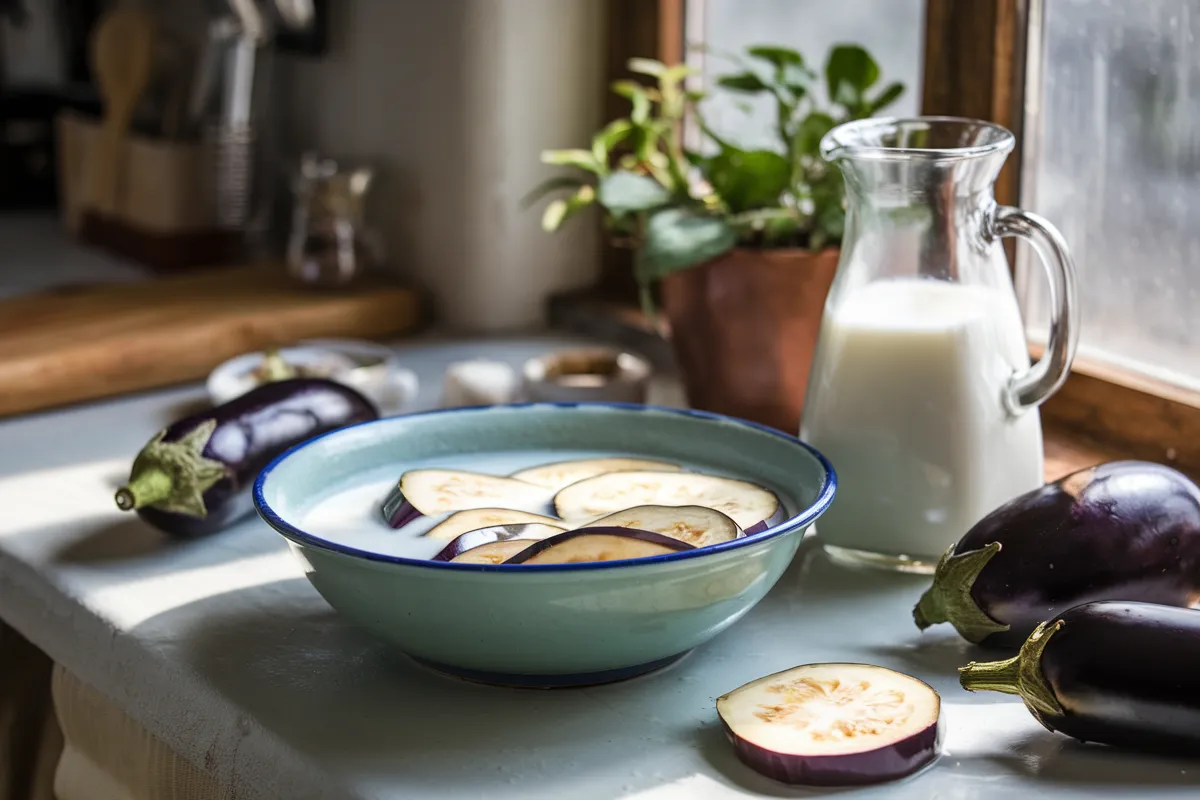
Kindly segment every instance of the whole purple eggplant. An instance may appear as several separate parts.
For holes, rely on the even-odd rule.
[[[224,404],[177,421],[156,435],[136,456],[128,483],[116,492],[116,504],[123,510],[134,510],[151,525],[176,537],[195,537],[215,532],[254,511],[248,489],[264,466],[287,449],[324,432],[379,417],[376,408],[356,390],[334,381],[302,378],[267,383]]]
[[[1136,602],[1104,601],[1079,605],[1040,625],[1013,658],[997,662],[971,663],[959,670],[961,686],[972,691],[996,691],[1019,695],[1036,718],[1046,727],[1083,741],[1148,751],[1194,755],[1200,751],[1200,670],[1200,611]]]
[[[1188,607],[1200,598],[1200,489],[1181,473],[1163,465],[1137,461],[1118,461],[1082,470],[1010,501],[977,523],[942,559],[929,589],[914,608],[914,621],[922,629],[939,622],[950,622],[965,639],[988,646],[1018,647],[1039,623],[1079,604],[1097,600],[1129,600]]]

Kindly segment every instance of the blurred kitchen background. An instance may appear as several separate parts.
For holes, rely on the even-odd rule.
[[[153,0],[119,3],[130,14],[106,34],[99,22],[113,0],[0,0],[0,297],[78,283],[147,281],[223,265],[289,264],[292,283],[364,292],[382,283],[419,297],[412,325],[348,332],[353,335],[399,334],[419,324],[475,333],[534,329],[545,323],[550,298],[596,286],[627,297],[631,283],[614,274],[598,215],[550,237],[539,228],[539,211],[521,208],[521,196],[555,170],[538,162],[542,149],[579,146],[602,122],[626,111],[606,87],[629,55],[662,56],[666,30],[641,31],[638,0]],[[1200,284],[1190,266],[1200,254],[1200,228],[1194,224],[1200,169],[1200,60],[1194,55],[1200,8],[1198,0],[1062,0],[1008,4],[1033,15],[1023,118],[1020,203],[1053,219],[1071,242],[1080,266],[1086,318],[1081,353],[1180,385],[1200,387],[1200,327],[1189,322]],[[876,57],[884,75],[908,88],[889,114],[919,113],[932,81],[922,65],[939,44],[926,41],[927,0],[644,0],[645,5],[673,9],[685,59],[707,76],[726,69],[720,56],[757,42],[792,46],[816,60],[839,41],[860,43]],[[705,104],[713,128],[748,146],[762,143],[771,108],[721,92]],[[1043,332],[1041,279],[1023,255],[1017,270],[1032,341]],[[229,293],[263,293],[263,286],[237,287]]]
[[[125,4],[154,19],[153,66],[137,94],[122,175],[95,175],[107,151],[101,117],[105,97],[88,51],[108,2],[101,0],[3,0],[0,4],[0,117],[4,123],[0,167],[0,292],[10,294],[60,282],[127,279],[265,256],[283,258],[296,221],[296,175],[307,150],[336,161],[343,172],[363,165],[373,171],[362,220],[365,268],[393,274],[428,291],[434,317],[444,326],[476,331],[530,328],[541,323],[550,294],[595,283],[601,254],[598,225],[573,225],[555,237],[541,232],[537,213],[520,208],[519,198],[552,170],[538,161],[540,150],[587,141],[604,115],[609,10],[604,0],[314,0],[175,0]],[[911,87],[919,85],[923,2],[856,0],[833,5],[817,0],[705,0],[690,7],[688,36],[710,42],[713,53],[738,50],[759,41],[779,41],[816,54],[843,40],[861,42],[877,56],[885,73]],[[758,108],[747,123],[732,97],[711,100],[715,125],[754,144]],[[118,182],[126,193],[114,215],[104,213],[105,179]],[[897,111],[915,113],[920,94],[910,90]]]

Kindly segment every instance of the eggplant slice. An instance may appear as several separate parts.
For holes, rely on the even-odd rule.
[[[591,520],[632,507],[649,505],[670,506],[701,506],[722,512],[744,529],[765,521],[772,525],[782,517],[782,506],[774,493],[748,482],[696,473],[651,471],[629,471],[610,473],[579,481],[561,490],[554,498],[554,505],[559,516],[566,520]]]
[[[423,535],[430,539],[450,541],[468,532],[501,525],[536,524],[556,527],[558,533],[567,530],[560,520],[543,515],[503,508],[481,508],[455,512]]]
[[[909,676],[878,666],[839,663],[804,665],[755,680],[717,699],[716,706],[727,736],[741,760],[756,771],[783,783],[813,785],[861,785],[904,777],[929,763],[937,756],[941,744],[940,697],[929,685]]]
[[[534,544],[537,540],[527,539],[508,539],[485,544],[469,549],[450,559],[454,563],[488,564],[495,565],[505,563],[508,559]]]
[[[520,510],[538,511],[546,509],[549,501],[549,489],[510,478],[463,471],[435,469],[419,469],[406,472],[383,503],[383,516],[393,528],[401,527],[421,516],[483,508],[504,507]]]
[[[523,524],[497,525],[467,532],[457,537],[433,557],[433,561],[453,561],[462,560],[458,557],[477,548],[499,542],[517,539],[532,543],[563,532],[560,527],[538,523],[527,523]],[[512,550],[511,556],[520,550]]]
[[[733,520],[721,512],[701,506],[667,506],[645,505],[623,510],[597,520],[587,527],[617,527],[644,530],[672,537],[696,547],[702,547],[735,539],[740,535],[740,529]]]
[[[535,484],[556,491],[581,480],[612,472],[637,470],[676,471],[681,469],[679,465],[673,463],[647,459],[618,457],[609,457],[555,462],[523,470],[513,474],[512,478]]]
[[[616,527],[589,527],[562,533],[535,543],[509,559],[505,564],[556,564],[601,562],[634,559],[662,555],[694,549],[691,545],[674,538],[653,532]]]

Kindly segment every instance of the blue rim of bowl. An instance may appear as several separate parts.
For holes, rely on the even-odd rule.
[[[837,487],[837,477],[833,466],[823,454],[798,438],[768,426],[711,412],[620,402],[537,402],[490,406],[476,406],[439,409],[361,422],[321,434],[292,447],[271,461],[260,473],[253,486],[253,503],[260,517],[275,531],[295,543],[352,557],[381,563],[464,572],[502,572],[511,573],[587,571],[679,561],[739,549],[806,528],[814,522],[832,503]],[[782,439],[803,449],[821,465],[825,473],[822,485],[814,501],[800,513],[759,533],[696,549],[641,558],[589,563],[524,565],[498,565],[443,562],[389,555],[344,545],[306,533],[285,520],[272,509],[263,496],[265,483],[278,465],[295,453],[325,438],[355,428],[401,420],[462,413],[478,413],[522,408],[593,409],[660,413],[697,418],[748,428]]]

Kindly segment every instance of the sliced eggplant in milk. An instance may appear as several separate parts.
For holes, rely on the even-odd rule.
[[[668,506],[646,505],[626,509],[604,517],[592,523],[587,527],[617,527],[644,530],[669,536],[697,547],[702,547],[736,539],[740,534],[740,529],[732,519],[720,511],[700,506]]]
[[[500,563],[532,543],[563,532],[561,527],[536,523],[497,525],[467,532],[457,537],[433,557],[433,561],[448,561],[478,563]],[[519,541],[523,543],[515,548],[494,548],[483,550],[493,545],[510,541]],[[502,557],[494,558],[495,553],[505,553]],[[484,552],[475,553],[476,549]],[[473,552],[475,557],[469,557]]]
[[[546,509],[549,499],[549,491],[545,488],[510,478],[462,471],[437,469],[419,469],[406,472],[385,500],[382,507],[383,515],[391,527],[399,528],[424,515],[432,515],[480,508],[504,507],[519,510],[538,511]]]
[[[512,478],[535,484],[556,491],[581,480],[612,472],[636,470],[674,471],[681,469],[679,465],[673,463],[647,459],[618,457],[601,458],[561,461],[526,469],[513,474]]]
[[[941,744],[940,697],[930,686],[914,678],[882,667],[860,664],[835,663],[800,666],[755,680],[717,699],[717,713],[739,759],[758,772],[784,783],[814,785],[860,785],[903,777],[934,760]]]
[[[630,471],[610,473],[583,480],[566,487],[555,495],[554,504],[558,515],[565,520],[591,520],[636,506],[701,506],[722,512],[744,529],[753,528],[765,521],[768,527],[783,520],[783,509],[777,497],[771,492],[749,482],[695,473],[652,471]]]
[[[508,560],[505,564],[557,564],[599,562],[625,560],[662,555],[696,549],[685,542],[655,532],[615,527],[589,527],[562,533],[534,543]]]
[[[557,526],[556,532],[566,531],[566,527],[561,520],[538,514],[503,508],[482,508],[456,512],[424,534],[429,539],[450,541],[468,532],[500,525],[506,526],[518,524],[535,523],[547,526]]]
[[[490,543],[475,547],[456,556],[450,560],[454,563],[484,564],[497,565],[505,563],[511,558],[524,550],[537,541],[525,539],[511,539]]]

